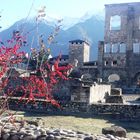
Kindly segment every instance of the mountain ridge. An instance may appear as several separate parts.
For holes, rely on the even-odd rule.
[[[103,19],[99,17],[94,15],[95,16],[91,16],[84,19],[78,20],[80,21],[76,23],[71,26],[67,29],[63,29],[63,27],[55,38],[55,42],[57,43],[54,43],[49,46],[48,45],[46,46],[51,48],[52,55],[54,56],[58,55],[58,53],[68,54],[68,44],[70,40],[80,39],[87,40],[90,42],[91,46],[91,60],[96,60],[97,58],[98,47],[98,42],[99,40],[103,40],[104,32],[104,21]],[[23,50],[28,51],[26,52],[30,51],[30,48],[33,47],[38,48],[38,43],[37,39],[38,37],[34,37],[34,42],[32,47],[31,44],[33,36],[37,35],[37,33],[40,37],[41,34],[43,37],[44,42],[47,44],[47,39],[49,35],[53,32],[55,24],[48,24],[44,22],[39,23],[38,32],[37,32],[36,28],[36,24],[34,20],[33,22],[25,21],[24,19],[19,21],[18,21],[13,25],[7,29],[0,32],[0,38],[5,41],[11,37],[12,35],[13,30],[22,30],[23,27],[24,29],[24,33],[28,34],[27,35],[27,39],[28,45],[30,47],[23,47]]]

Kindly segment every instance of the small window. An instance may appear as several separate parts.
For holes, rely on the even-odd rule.
[[[126,53],[126,44],[125,43],[121,43],[120,46],[120,53]]]
[[[107,61],[105,61],[104,64],[106,66],[110,63]]]
[[[117,53],[118,51],[118,44],[116,43],[117,44],[112,44],[112,53]]]
[[[121,17],[117,15],[113,16],[111,16],[110,21],[110,30],[120,30],[121,28]]]
[[[115,61],[112,61],[112,66],[117,66],[117,60],[113,60]]]
[[[106,53],[110,53],[110,44],[108,43],[109,44],[105,44],[104,49],[105,54]]]
[[[140,44],[138,43],[133,43],[133,53],[140,53]]]

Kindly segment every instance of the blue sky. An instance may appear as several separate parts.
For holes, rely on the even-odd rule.
[[[103,9],[104,9],[104,4],[116,3],[131,2],[140,2],[140,0],[0,0],[0,15],[2,16],[0,19],[0,24],[3,28],[4,29],[10,26],[15,22],[23,18],[26,18],[28,14],[29,14],[29,18],[30,17],[38,15],[37,14],[37,10],[42,6],[46,6],[46,14],[55,17],[66,17],[64,16],[71,17],[80,17],[87,13],[88,12],[90,12],[94,14]],[[31,12],[30,9],[31,7],[32,7]],[[30,10],[30,14],[29,13],[29,12]]]

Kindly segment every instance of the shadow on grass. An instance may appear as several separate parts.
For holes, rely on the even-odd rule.
[[[128,120],[120,119],[120,114],[104,114],[94,115],[89,113],[81,112],[77,113],[69,112],[70,113],[66,112],[61,112],[57,111],[59,112],[55,112],[41,113],[29,112],[25,112],[25,117],[37,117],[39,118],[55,116],[61,116],[63,117],[70,116],[78,118],[82,118],[86,119],[91,118],[95,119],[106,120],[106,123],[112,123],[110,124],[120,126],[126,129],[129,134],[129,132],[134,133],[132,132],[136,133],[140,133],[140,120]]]

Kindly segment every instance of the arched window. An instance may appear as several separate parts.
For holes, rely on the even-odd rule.
[[[112,53],[117,53],[119,48],[118,47],[118,43],[114,43],[116,44],[112,44]]]
[[[111,47],[109,43],[107,43],[106,45],[105,43],[104,50],[105,53],[110,53],[110,51]]]
[[[113,16],[111,16],[110,21],[110,30],[120,30],[121,28],[121,17],[117,15]]]
[[[140,53],[140,43],[133,43],[133,53]]]
[[[125,43],[121,43],[120,45],[120,49],[119,47],[120,50],[120,53],[126,53],[126,44]]]

